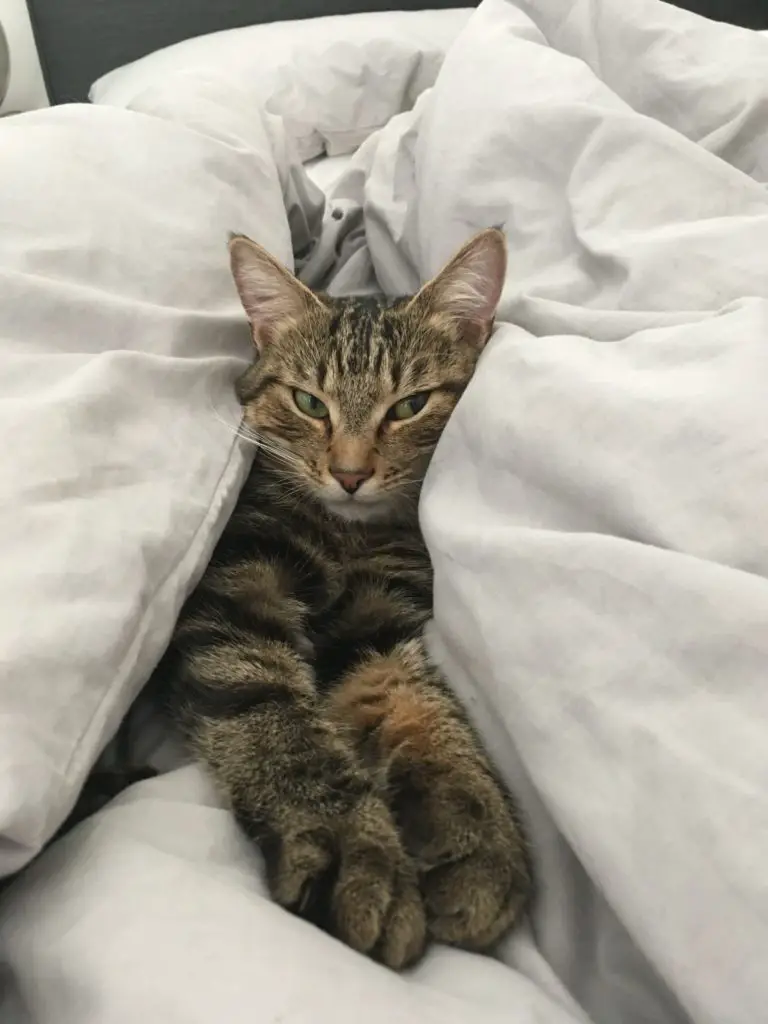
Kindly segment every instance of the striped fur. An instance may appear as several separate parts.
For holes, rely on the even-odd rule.
[[[469,379],[491,328],[504,274],[502,236],[492,231],[479,235],[417,297],[392,304],[330,299],[310,293],[254,243],[238,237],[230,242],[234,276],[253,329],[258,356],[239,384],[245,427],[263,442],[236,509],[201,583],[184,608],[160,675],[171,684],[174,708],[195,754],[206,764],[245,832],[261,845],[274,899],[392,967],[404,967],[421,955],[428,936],[479,950],[491,946],[514,920],[526,899],[530,880],[524,843],[511,806],[462,710],[427,656],[421,634],[432,608],[432,572],[416,515],[419,486],[441,431]],[[387,411],[408,396],[427,392],[427,404],[409,419],[387,419]],[[325,419],[303,414],[296,404],[294,389],[312,393],[329,412]],[[358,491],[348,494],[332,474],[369,474]]]

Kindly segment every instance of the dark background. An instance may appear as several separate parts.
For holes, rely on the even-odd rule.
[[[158,49],[192,36],[264,22],[367,11],[404,10],[474,6],[472,0],[27,0],[50,99],[58,103],[86,100],[90,84],[106,72]],[[753,28],[768,28],[768,0],[676,0],[676,5],[714,19]]]

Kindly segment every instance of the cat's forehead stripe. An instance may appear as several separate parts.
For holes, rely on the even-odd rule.
[[[329,336],[332,343],[331,357],[333,361],[333,374],[329,373],[329,367],[322,367],[325,373],[318,372],[318,378],[324,377],[327,383],[331,378],[344,378],[371,375],[380,380],[386,376],[391,376],[394,346],[396,335],[391,315],[385,306],[374,300],[354,300],[336,308],[333,313],[329,327]]]
[[[360,374],[373,369],[372,357],[375,344],[375,319],[367,309],[351,307],[348,316],[348,328],[343,347],[343,358],[347,371],[353,374]]]

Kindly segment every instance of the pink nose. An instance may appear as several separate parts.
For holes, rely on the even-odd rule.
[[[347,493],[354,494],[366,480],[372,476],[373,470],[361,472],[331,469],[331,474],[340,484]]]

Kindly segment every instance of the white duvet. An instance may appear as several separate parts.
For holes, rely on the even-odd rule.
[[[414,288],[476,228],[501,223],[509,238],[510,264],[497,332],[437,451],[425,488],[421,513],[436,572],[433,651],[469,708],[526,812],[540,885],[530,921],[489,958],[438,947],[407,977],[389,973],[269,903],[257,853],[243,840],[196,767],[179,767],[131,790],[44,854],[6,894],[0,907],[0,1016],[13,1024],[268,1024],[427,1024],[758,1024],[768,1013],[768,534],[768,194],[768,39],[707,22],[653,0],[485,0],[449,51],[435,87],[366,141],[331,196],[321,237],[299,263],[307,280],[341,290],[370,288],[373,276],[392,294]],[[196,168],[244,195],[236,163],[257,148],[290,199],[294,244],[317,223],[317,208],[283,145],[279,124],[255,133],[228,82],[205,73],[182,102],[167,88],[148,90],[126,111],[99,110],[147,156],[163,161],[163,139],[204,139]],[[231,293],[218,281],[200,306],[219,310],[212,333],[229,323]],[[42,126],[75,132],[76,111],[47,113]],[[156,657],[173,619],[167,611],[144,659]]]

